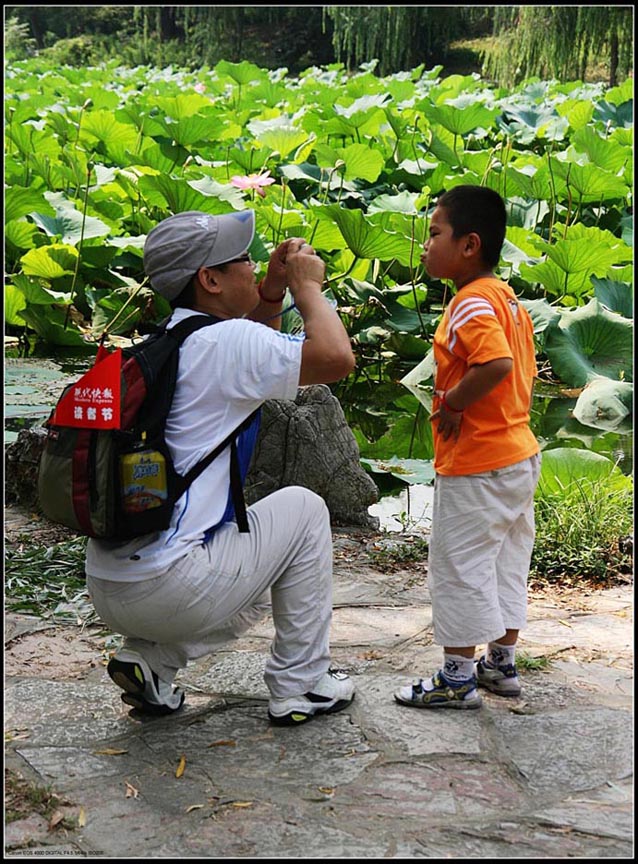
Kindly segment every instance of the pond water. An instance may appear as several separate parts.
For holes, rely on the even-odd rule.
[[[15,441],[20,430],[41,423],[48,415],[59,397],[64,386],[74,380],[90,367],[91,362],[85,359],[57,360],[5,357],[4,380],[4,439],[5,445]]]
[[[93,364],[92,357],[24,358],[5,356],[5,401],[4,440],[6,445],[15,441],[21,429],[40,423],[47,417],[64,387],[76,379]],[[548,409],[546,397],[539,397],[535,402],[532,426],[543,448],[550,446],[582,446],[614,460],[627,476],[633,471],[633,432],[620,433],[608,432],[581,425],[569,414],[575,400],[553,400]],[[372,474],[380,490],[380,500],[368,509],[370,514],[379,518],[381,530],[392,532],[413,531],[426,533],[430,529],[433,486],[428,484],[409,485],[390,479],[388,475]]]
[[[428,533],[431,526],[433,486],[422,484],[405,485],[399,492],[383,494],[377,503],[368,508],[370,515],[378,517],[380,522],[380,529],[389,532],[407,532]]]

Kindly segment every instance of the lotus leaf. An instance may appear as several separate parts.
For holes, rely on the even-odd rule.
[[[395,456],[387,460],[377,460],[366,458],[361,460],[363,464],[368,466],[373,472],[382,473],[388,473],[408,484],[433,484],[435,477],[435,472],[431,460],[401,459]]]
[[[112,111],[106,110],[100,110],[86,114],[81,124],[79,136],[90,148],[94,143],[93,139],[103,142],[109,150],[118,144],[133,149],[136,143],[138,134],[136,130],[132,125],[119,122],[115,119]]]
[[[624,476],[618,467],[609,459],[597,453],[579,448],[554,448],[543,450],[540,478],[535,497],[549,498],[553,496],[567,497],[571,494],[587,494],[587,487],[604,481],[608,488],[631,489],[633,484],[631,478]]]
[[[21,250],[28,250],[36,247],[39,236],[39,232],[37,226],[29,222],[23,221],[14,220],[5,222],[5,237],[7,248],[5,250],[6,257],[5,266],[7,270],[12,269],[11,265],[20,254]]]
[[[4,205],[4,218],[6,223],[14,220],[18,220],[31,213],[37,213],[48,216],[55,216],[55,210],[45,197],[42,191],[32,188],[26,188],[17,185],[13,185],[5,190]]]
[[[572,195],[574,189],[577,194],[574,198],[584,201],[595,201],[615,199],[624,199],[630,191],[627,182],[622,178],[610,172],[603,170],[596,165],[591,163],[580,165],[573,161],[563,161],[556,158],[553,162],[556,176],[562,178]]]
[[[18,312],[42,340],[50,344],[74,348],[83,351],[92,352],[96,351],[96,343],[86,341],[75,325],[70,322],[66,323],[66,314],[64,310],[55,307],[30,306]]]
[[[586,306],[571,310],[561,310],[560,318],[551,320],[544,331],[544,350],[552,365],[553,370],[562,381],[573,387],[581,387],[596,376],[604,376],[617,380],[623,378],[627,381],[633,380],[633,327],[632,322],[608,310],[596,299],[592,299]]]
[[[247,61],[235,63],[223,60],[216,64],[215,70],[219,76],[231,78],[235,82],[240,85],[248,84],[254,81],[259,82],[267,79],[267,71]]]
[[[621,381],[615,381],[605,377],[596,377],[589,381],[578,398],[573,411],[574,417],[582,424],[596,428],[612,431],[625,427],[625,431],[631,431],[631,414],[633,399],[633,384]],[[629,422],[623,422],[629,417]]]
[[[62,244],[55,243],[48,246],[30,250],[21,259],[22,268],[25,275],[38,276],[50,280],[66,276],[72,276],[75,270],[78,253],[74,247]]]
[[[388,261],[396,258],[406,265],[410,264],[412,248],[410,240],[404,236],[387,232],[381,224],[371,224],[360,210],[346,210],[335,205],[331,205],[324,208],[324,212],[336,222],[348,246],[356,257]]]
[[[551,321],[560,320],[560,311],[553,307],[544,299],[529,300],[523,299],[519,302],[528,310],[534,325],[534,331],[538,334],[543,332]]]
[[[62,198],[60,193],[48,196],[51,203],[55,208],[55,219],[39,213],[31,213],[33,221],[51,237],[59,237],[62,243],[71,246],[77,246],[83,238],[104,237],[110,233],[111,228],[99,219],[89,216],[85,216],[75,208],[74,204]]]
[[[164,97],[158,96],[154,101],[155,107],[157,107],[166,118],[170,118],[175,123],[187,119],[210,108],[211,104],[210,100],[199,93],[194,92],[186,94],[180,94],[174,97]]]
[[[617,313],[628,319],[633,319],[633,286],[627,283],[614,281],[610,279],[600,279],[592,276],[592,282],[594,286],[594,294],[601,304],[609,310]]]
[[[585,153],[595,165],[616,175],[633,157],[631,148],[622,146],[617,142],[608,138],[604,138],[589,126],[576,132],[572,137],[571,141],[578,150]]]
[[[22,292],[17,289],[14,285],[9,284],[5,285],[4,310],[5,323],[9,325],[24,327],[24,319],[18,316],[18,312],[26,308],[26,301]]]
[[[376,181],[384,166],[385,160],[381,153],[363,144],[353,144],[348,147],[337,149],[337,156],[345,162],[345,175],[346,180],[362,179],[370,182]]]
[[[308,140],[308,132],[302,129],[297,128],[290,124],[279,123],[267,125],[254,120],[248,127],[253,133],[258,142],[271,150],[277,152],[283,160]]]

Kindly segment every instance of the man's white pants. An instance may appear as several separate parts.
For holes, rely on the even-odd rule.
[[[255,503],[247,509],[250,533],[239,533],[236,522],[227,523],[217,530],[209,543],[194,548],[161,576],[138,582],[126,583],[87,577],[87,584],[95,609],[102,620],[116,632],[125,636],[124,647],[137,651],[161,679],[170,683],[188,661],[208,654],[248,629],[272,610],[275,635],[263,676],[273,698],[285,698],[310,691],[330,666],[329,635],[332,611],[332,574],[333,552],[329,512],[322,498],[304,487],[285,487]]]
[[[428,583],[432,602],[434,642],[445,647],[471,647],[504,637],[506,629],[523,629],[527,620],[527,580],[535,536],[534,495],[540,472],[540,454],[520,462],[503,468],[474,475],[452,476],[437,475],[434,488],[432,525],[428,557]]]

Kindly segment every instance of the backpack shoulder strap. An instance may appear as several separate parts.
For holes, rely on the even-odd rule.
[[[212,451],[204,457],[183,476],[179,476],[177,483],[178,498],[214,460],[218,455],[230,445],[231,449],[230,482],[233,500],[238,524],[240,532],[245,533],[249,531],[248,526],[237,452],[236,439],[241,432],[249,427],[259,413],[259,407],[241,423]],[[180,345],[190,334],[201,328],[223,320],[211,315],[197,315],[186,318],[165,332],[175,338]]]
[[[204,314],[200,315],[193,315],[179,322],[168,330],[164,324],[163,330],[169,335],[175,338],[180,344],[192,333],[201,328],[221,321],[222,319],[212,315]]]

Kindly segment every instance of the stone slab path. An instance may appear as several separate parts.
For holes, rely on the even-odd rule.
[[[174,858],[633,858],[633,586],[531,596],[529,625],[520,642],[521,654],[550,661],[544,670],[522,669],[523,694],[515,700],[484,693],[482,708],[471,712],[411,710],[393,702],[396,688],[439,667],[441,650],[432,643],[427,573],[423,563],[382,567],[389,540],[356,530],[335,535],[335,581],[332,637],[334,666],[347,669],[356,681],[357,695],[350,709],[294,729],[271,728],[267,719],[267,692],[261,676],[273,631],[267,620],[218,652],[190,665],[178,679],[187,692],[185,708],[174,717],[140,721],[129,715],[105,669],[113,639],[101,625],[72,624],[8,613],[5,622],[5,766],[55,791],[75,827],[58,829],[36,815],[5,825],[5,857]]]

